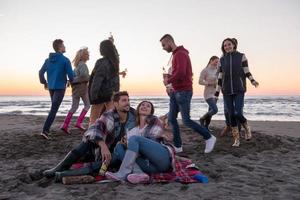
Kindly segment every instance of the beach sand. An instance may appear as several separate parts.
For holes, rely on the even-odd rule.
[[[126,183],[101,183],[73,185],[64,185],[43,177],[40,172],[53,166],[67,154],[81,139],[81,132],[72,127],[72,135],[65,135],[58,129],[63,120],[62,116],[58,117],[52,127],[53,140],[49,141],[42,139],[39,135],[41,128],[46,117],[42,116],[0,115],[0,199],[102,199],[207,199],[300,199],[300,122],[249,122],[252,127],[254,138],[247,142],[242,139],[240,148],[231,148],[232,140],[231,136],[218,137],[217,144],[213,152],[207,155],[203,154],[204,142],[201,137],[189,129],[181,126],[183,142],[184,155],[189,157],[209,178],[209,184],[194,183],[186,185],[179,183],[140,185],[134,185]],[[216,137],[225,123],[221,121],[212,121],[212,128]]]

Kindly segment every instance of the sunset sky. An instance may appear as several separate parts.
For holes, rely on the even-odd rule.
[[[100,58],[99,47],[100,42],[108,37],[110,32],[114,35],[116,46],[120,54],[121,61],[120,66],[121,70],[127,68],[129,74],[125,79],[121,78],[121,90],[128,90],[131,95],[165,95],[165,91],[162,81],[162,67],[166,65],[171,55],[163,51],[159,39],[166,33],[170,33],[175,39],[177,45],[182,45],[189,50],[194,72],[194,95],[202,95],[204,87],[197,85],[200,72],[206,65],[212,55],[221,56],[221,41],[228,37],[235,37],[239,40],[238,50],[246,54],[249,61],[250,70],[255,78],[260,84],[260,88],[253,88],[248,80],[248,95],[300,95],[300,65],[298,60],[300,56],[300,1],[294,0],[255,0],[251,1],[241,0],[212,0],[208,1],[196,0],[149,0],[145,1],[139,0],[111,0],[107,1],[99,0],[87,0],[83,1],[71,0],[0,0],[0,95],[48,95],[39,82],[38,72],[49,53],[53,51],[51,42],[58,37],[65,41],[66,51],[65,55],[72,61],[77,50],[82,46],[89,46],[90,58],[87,64],[91,72],[96,60]]]

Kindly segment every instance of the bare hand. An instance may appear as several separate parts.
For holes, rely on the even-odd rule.
[[[260,84],[256,81],[252,81],[251,84],[255,86],[257,88],[259,85]]]
[[[126,74],[127,75],[126,71],[123,71],[118,74],[123,76],[121,77],[124,78],[125,78]]]
[[[49,90],[48,85],[46,82],[44,85],[44,89],[47,90]]]
[[[173,92],[173,88],[171,87],[167,87],[166,90],[167,94],[169,94],[169,95]]]
[[[114,43],[114,38],[112,34],[110,32],[110,35],[108,39],[113,43]]]
[[[101,150],[102,162],[104,162],[104,161],[108,164],[110,163],[111,159],[111,154],[106,144],[102,141],[101,141],[97,144],[99,144]]]
[[[162,137],[167,141],[170,142],[174,141],[173,140],[173,135],[171,131],[169,130],[165,130],[163,133]]]

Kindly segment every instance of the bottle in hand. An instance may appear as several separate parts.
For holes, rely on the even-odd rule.
[[[108,168],[108,166],[105,161],[104,161],[101,166],[100,170],[99,171],[99,175],[104,176]]]

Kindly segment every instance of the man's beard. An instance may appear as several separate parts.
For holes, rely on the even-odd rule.
[[[119,110],[119,111],[124,113],[128,113],[130,109],[130,106],[128,105],[127,104],[128,108],[129,109],[125,108],[127,109],[124,108]]]
[[[172,52],[172,48],[170,47],[165,50],[169,53]]]

